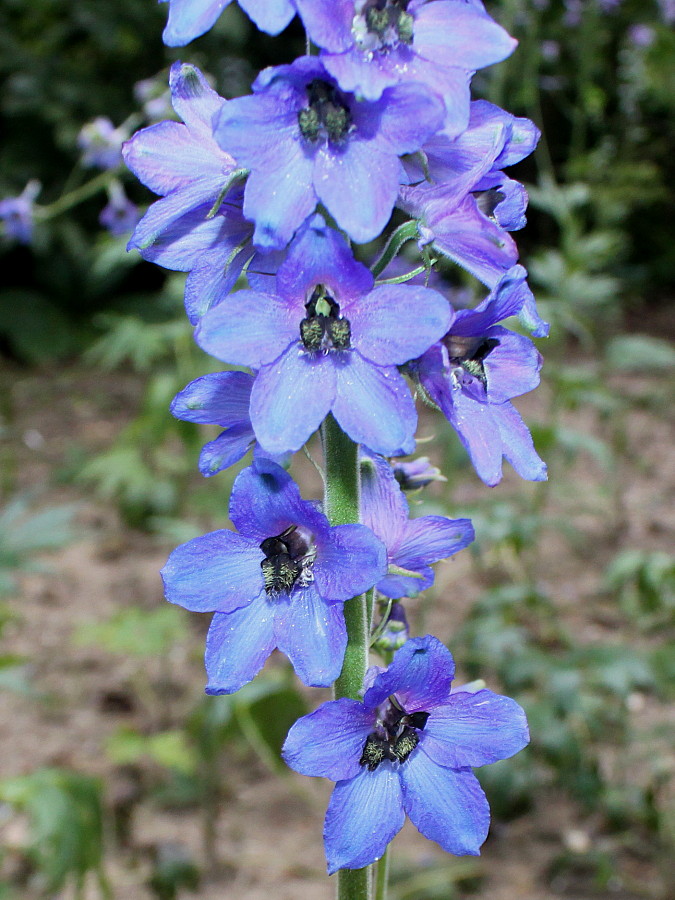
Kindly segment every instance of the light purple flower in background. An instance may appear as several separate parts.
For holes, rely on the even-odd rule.
[[[379,99],[385,89],[404,82],[421,82],[444,98],[447,114],[445,129],[451,138],[462,132],[468,123],[471,77],[476,70],[503,60],[512,52],[517,42],[486,13],[482,4],[463,0],[409,0],[295,0],[310,38],[322,49],[321,60],[342,89],[371,101]]]
[[[501,170],[520,161],[532,152],[539,138],[539,131],[529,119],[518,118],[485,101],[475,101],[471,106],[471,118],[467,130],[453,141],[439,134],[423,146],[421,154],[406,161],[410,185],[401,187],[399,204],[406,212],[420,219],[421,244],[431,243],[436,250],[452,259],[488,286],[493,287],[507,270],[518,261],[518,249],[508,232],[524,227],[527,195],[522,185],[506,176]],[[424,167],[419,162],[419,156],[424,158]]]
[[[100,214],[99,221],[113,236],[121,236],[131,233],[137,224],[141,216],[139,208],[127,197],[123,187],[118,181],[113,181],[108,187],[109,201]]]
[[[373,274],[354,258],[345,240],[317,214],[297,235],[276,275],[274,291],[240,290],[202,317],[194,336],[202,349],[224,362],[258,370],[251,393],[250,414],[257,440],[272,454],[298,450],[331,411],[341,428],[355,441],[385,454],[412,453],[417,416],[408,386],[396,367],[421,354],[447,331],[452,317],[449,305],[439,293],[420,286],[400,285],[374,286]]]
[[[122,145],[129,135],[123,127],[116,128],[108,117],[100,116],[83,126],[77,138],[77,146],[82,152],[82,165],[100,168],[104,170],[116,168],[122,164]]]
[[[178,419],[199,424],[217,424],[225,429],[216,439],[206,443],[200,453],[199,470],[206,477],[212,476],[239,461],[252,448],[255,456],[272,457],[257,444],[251,423],[249,409],[251,391],[255,376],[242,372],[229,371],[208,374],[193,381],[177,394],[171,405],[171,412]],[[287,459],[275,456],[275,461],[284,464]]]
[[[637,47],[648,47],[652,45],[656,36],[654,29],[646,24],[633,24],[628,30],[628,35],[631,42]]]
[[[3,236],[23,244],[30,244],[33,236],[34,218],[34,202],[41,190],[42,184],[37,180],[31,179],[26,185],[21,194],[15,197],[8,197],[0,200],[0,222],[3,226]]]
[[[409,638],[410,632],[404,607],[402,604],[394,602],[391,606],[385,625],[378,637],[374,641],[372,646],[380,654],[392,653],[401,648]],[[382,628],[381,622],[376,629]]]
[[[675,0],[658,0],[662,18],[666,24],[671,24],[675,22]]]
[[[201,72],[193,66],[177,62],[171,67],[170,84],[174,108],[185,124],[172,121],[165,121],[138,131],[123,147],[125,163],[143,183],[163,198],[152,204],[138,225],[129,243],[129,249],[138,249],[144,258],[170,269],[190,272],[186,284],[185,303],[189,318],[193,324],[234,286],[244,264],[255,253],[250,245],[252,226],[244,219],[241,209],[241,189],[234,188],[223,198],[223,190],[237,167],[233,158],[219,147],[213,137],[212,119],[226,103],[208,84]]]
[[[314,503],[303,500],[292,477],[270,460],[259,459],[237,476],[230,496],[230,517],[237,531],[221,530],[196,538],[173,551],[162,572],[167,600],[197,612],[215,612],[206,641],[207,694],[233,693],[252,680],[276,646],[289,657],[299,678],[309,686],[328,686],[340,675],[347,638],[342,603],[368,589],[387,571],[384,546],[365,526],[357,524],[332,527]]]
[[[325,814],[324,837],[329,875],[342,868],[358,869],[378,860],[403,825],[406,814],[424,836],[436,842],[445,850],[456,855],[478,855],[489,829],[489,804],[471,768],[511,757],[529,743],[529,735],[524,710],[513,700],[484,689],[472,693],[462,689],[450,690],[455,668],[452,655],[434,636],[410,639],[397,653],[387,670],[370,669],[362,702],[347,698],[330,701],[297,721],[290,730],[282,752],[288,765],[301,774],[328,778],[337,782]]]
[[[163,33],[164,43],[169,46],[182,46],[202,35],[213,26],[223,10],[232,0],[168,0],[170,5],[167,23]],[[239,4],[260,29],[272,35],[279,34],[289,23],[295,14],[295,8],[292,0],[239,0]]]
[[[474,530],[469,519],[452,520],[443,516],[424,516],[410,520],[408,503],[388,462],[383,457],[362,451],[361,462],[361,520],[385,543],[389,563],[416,573],[421,577],[387,575],[375,585],[379,592],[396,599],[417,594],[432,585],[435,577],[430,564],[447,558],[468,546],[474,539]]]
[[[320,201],[343,230],[356,242],[367,242],[379,236],[389,219],[405,173],[398,156],[418,150],[443,125],[444,109],[440,98],[421,85],[406,84],[388,89],[377,102],[358,102],[354,97],[339,90],[316,56],[298,58],[293,64],[265,69],[253,84],[254,95],[237,98],[224,105],[214,121],[216,138],[223,149],[250,171],[244,194],[244,215],[255,222],[254,242],[263,250],[281,249]]]
[[[428,457],[420,457],[409,461],[399,460],[392,460],[391,467],[395,478],[402,490],[407,491],[412,491],[420,489],[434,482],[447,482],[447,478],[443,476],[440,469],[431,463]]]
[[[530,432],[509,399],[531,391],[538,385],[542,358],[530,339],[495,324],[503,319],[520,313],[524,305],[533,301],[525,279],[527,274],[522,267],[516,266],[504,276],[488,297],[474,310],[460,310],[446,336],[409,367],[432,402],[437,405],[457,432],[469,455],[479,477],[490,486],[497,484],[502,478],[502,457],[506,458],[522,478],[537,481],[546,480],[546,467],[535,451]]]

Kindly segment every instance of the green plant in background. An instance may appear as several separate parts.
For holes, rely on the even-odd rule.
[[[101,899],[112,900],[112,893],[104,868],[104,837],[102,789],[99,780],[66,769],[44,768],[28,774],[0,781],[0,800],[18,812],[27,815],[29,829],[26,847],[16,848],[16,852],[24,854],[31,867],[30,878],[46,898],[71,886],[76,900],[83,900],[88,876],[94,877]]]

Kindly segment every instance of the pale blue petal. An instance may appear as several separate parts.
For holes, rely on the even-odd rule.
[[[256,541],[227,530],[220,530],[196,538],[180,546],[173,551],[161,572],[167,600],[197,612],[214,611],[227,612],[249,604],[264,591],[260,563],[264,556]]]
[[[510,403],[505,403],[494,407],[495,413],[495,419],[498,425],[504,456],[522,478],[533,481],[547,481],[547,467],[536,452],[530,432],[515,407]]]
[[[487,380],[487,396],[491,403],[501,403],[528,392],[537,387],[540,380],[539,372],[543,361],[541,355],[530,339],[497,326],[490,329],[486,336],[499,340],[499,345],[492,350],[483,363]]]
[[[421,735],[421,745],[427,756],[437,764],[455,769],[460,768],[481,766],[511,757],[529,743],[529,733],[524,711],[515,701],[487,690],[481,690],[475,693],[459,692],[451,694],[446,703],[433,709]]]
[[[376,452],[386,455],[397,454],[402,448],[405,454],[413,452],[417,413],[408,386],[395,367],[376,366],[366,360],[356,351],[352,351],[345,365],[337,369],[337,388],[332,410],[335,417],[342,428],[355,442],[363,444]]]
[[[429,711],[439,705],[447,702],[454,673],[454,662],[450,651],[436,638],[430,635],[409,639],[401,649],[397,651],[392,662],[387,669],[377,675],[372,685],[364,694],[364,704],[370,708],[375,708],[394,693],[407,713]]]
[[[357,700],[342,698],[325,703],[312,713],[297,720],[290,730],[282,750],[283,759],[291,768],[303,775],[325,777],[335,781],[353,778],[361,771],[360,759],[367,739],[375,724],[374,713]]]
[[[205,477],[210,477],[227,468],[242,459],[251,448],[254,442],[254,435],[250,424],[239,424],[229,428],[214,440],[206,443],[202,448],[199,459],[199,471]]]
[[[366,866],[380,858],[389,843],[402,827],[405,819],[403,808],[401,786],[398,773],[389,762],[383,762],[372,772],[363,767],[360,773],[350,780],[337,782],[328,805],[324,828],[324,839],[329,875],[342,868],[354,869]]]
[[[276,644],[289,658],[297,675],[304,684],[315,687],[328,687],[334,682],[341,672],[347,640],[347,636],[342,603],[327,603],[320,595],[313,584],[306,587],[293,589],[290,598],[283,595],[274,601],[275,614],[274,629]]]
[[[408,503],[387,460],[380,456],[363,451],[360,464],[361,478],[361,509],[362,521],[383,541],[389,550],[397,547],[402,537],[408,518]]]
[[[419,745],[402,767],[400,772],[405,810],[412,822],[424,836],[438,843],[444,850],[455,855],[479,855],[480,848],[487,836],[490,822],[489,806],[478,780],[469,769],[451,769],[440,766],[430,760]]]
[[[345,601],[372,588],[387,571],[387,558],[385,546],[365,525],[349,524],[334,527],[318,548],[317,558],[314,568],[315,583],[322,596],[328,601]]]
[[[178,419],[200,424],[217,424],[224,427],[249,421],[249,411],[250,395],[254,377],[248,373],[231,371],[207,374],[193,381],[177,394],[171,404],[170,411]]]
[[[170,0],[169,17],[163,33],[163,41],[168,46],[183,46],[210,29],[230,0]]]
[[[275,646],[273,631],[273,605],[263,595],[246,607],[225,615],[217,613],[213,618],[206,640],[205,662],[208,678],[206,694],[227,694],[235,692],[252,680],[262,667]]]

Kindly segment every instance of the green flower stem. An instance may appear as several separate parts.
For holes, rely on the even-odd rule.
[[[376,865],[375,900],[387,900],[387,894],[389,867],[389,852],[387,847]]]
[[[326,477],[325,512],[332,526],[359,523],[359,471],[358,446],[344,434],[333,417],[329,415],[322,427]],[[368,662],[369,630],[366,595],[361,595],[346,602],[344,608],[348,639],[342,671],[334,686],[334,695],[336,699],[344,697],[359,699]],[[371,900],[371,866],[355,870],[343,869],[338,872],[337,900]]]
[[[419,237],[418,221],[412,220],[402,224],[391,234],[385,247],[382,253],[371,269],[375,279],[382,273],[397,254],[405,243]]]
[[[104,171],[78,188],[63,195],[52,203],[47,205],[35,205],[35,217],[41,220],[47,220],[61,214],[106,188],[111,181],[118,176],[121,167]]]

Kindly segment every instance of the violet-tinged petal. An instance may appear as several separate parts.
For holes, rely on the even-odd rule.
[[[364,694],[364,704],[370,708],[375,708],[394,693],[406,712],[429,711],[439,705],[447,702],[454,673],[454,662],[450,651],[436,638],[430,635],[411,639],[397,652],[388,668],[377,675],[372,685]]]
[[[260,294],[250,290],[240,290],[231,295],[226,302],[213,307],[199,322],[195,331],[195,340],[201,348],[211,355],[225,362],[257,368],[278,358],[286,349],[290,342],[298,338],[302,310],[292,310],[275,296]]]
[[[209,629],[206,640],[205,662],[208,679],[206,693],[212,695],[233,693],[252,680],[262,667],[275,646],[273,630],[274,616],[274,607],[263,594],[246,607],[227,614],[215,614]]]
[[[252,392],[251,403],[251,419],[257,440],[271,453],[280,453],[298,450],[317,429],[330,410],[335,398],[336,386],[336,376],[335,367],[329,359],[308,354],[301,350],[298,344],[293,344],[281,358],[271,365],[263,366],[258,373]]]
[[[353,342],[363,356],[381,366],[399,365],[419,356],[449,330],[453,319],[453,312],[449,304],[439,292],[420,286],[400,285],[384,285],[375,288],[368,297],[366,302],[356,305],[349,313]]]
[[[239,4],[253,21],[259,29],[271,35],[277,35],[286,28],[294,16],[296,11],[291,0],[239,0]]]
[[[282,750],[282,755],[288,766],[303,775],[325,777],[335,781],[350,779],[361,772],[360,759],[366,740],[374,725],[373,713],[357,700],[346,698],[326,702],[313,712],[298,719],[290,729]]]
[[[163,34],[163,41],[168,46],[183,46],[208,31],[214,24],[225,7],[229,4],[230,0],[170,0],[169,15]]]
[[[231,237],[228,243],[223,242],[217,250],[203,253],[188,275],[185,286],[185,308],[190,323],[195,326],[205,314],[229,295],[236,283],[246,262],[251,258],[251,246],[245,246],[239,251],[229,249],[236,239]]]
[[[454,769],[481,766],[512,756],[529,743],[529,733],[524,711],[513,699],[485,690],[481,690],[475,693],[459,692],[451,694],[446,703],[434,709],[428,719],[421,737],[421,747],[426,755],[436,764]]]
[[[415,52],[424,58],[472,71],[500,62],[510,55],[517,45],[517,41],[483,11],[465,2],[435,2],[416,6],[413,45]]]
[[[387,565],[386,548],[367,526],[356,524],[347,524],[332,528],[326,541],[319,546],[314,571],[316,584],[322,596],[329,600],[345,601],[370,589],[386,573]]]
[[[419,566],[447,558],[467,547],[474,539],[474,529],[469,519],[451,519],[441,516],[425,516],[409,521],[404,531],[402,540],[397,549],[396,560],[398,565],[414,570]]]
[[[216,151],[218,150],[213,134],[213,118],[227,102],[210,87],[202,72],[194,66],[177,61],[171,67],[169,81],[173,108],[196,138],[195,143],[202,141]],[[230,158],[230,163],[235,162]]]
[[[408,519],[408,503],[396,480],[390,464],[383,457],[362,451],[360,467],[361,477],[361,496],[362,520],[378,537],[382,539],[387,547],[397,546],[402,538]]]
[[[274,630],[276,644],[289,658],[297,675],[304,684],[315,687],[329,687],[341,672],[347,640],[347,636],[342,603],[327,603],[312,584],[302,588],[295,588],[290,597],[282,596],[275,601],[275,617]]]
[[[193,381],[177,394],[171,404],[170,411],[178,419],[200,424],[215,424],[226,426],[247,421],[249,417],[250,394],[254,378],[248,373],[231,371],[207,374]]]
[[[210,477],[227,468],[242,459],[251,448],[255,440],[251,424],[239,424],[229,428],[218,437],[204,445],[200,453],[198,466],[201,474],[205,477]]]
[[[419,564],[414,569],[418,577],[395,575],[386,575],[377,585],[377,590],[385,596],[394,599],[401,599],[407,597],[414,597],[432,585],[434,580],[434,571],[429,565]],[[394,565],[403,565],[395,554],[391,561]]]
[[[547,467],[536,452],[530,432],[512,403],[505,403],[495,407],[495,418],[499,428],[503,455],[521,477],[528,480],[537,481],[547,480]]]
[[[187,213],[201,206],[210,206],[218,195],[219,185],[211,176],[207,178],[198,178],[153,203],[138,224],[128,244],[128,249],[147,250],[170,226]]]
[[[436,765],[419,746],[401,769],[400,776],[403,788],[403,800],[405,810],[412,822],[424,836],[437,842],[444,850],[458,856],[467,855],[479,855],[479,851],[488,834],[490,819],[489,806],[478,780],[469,769],[451,769]]]
[[[481,336],[492,326],[504,319],[519,313],[531,292],[526,282],[527,272],[522,266],[516,265],[503,274],[488,296],[474,309],[458,310],[451,330],[453,335],[468,336]]]
[[[452,400],[440,403],[442,410],[457,432],[470,457],[477,474],[486,485],[495,486],[502,478],[502,448],[497,436],[500,431],[495,406],[488,403],[479,403],[470,398],[461,390],[452,391]],[[445,396],[449,399],[450,390]]]
[[[394,366],[376,366],[366,360],[356,351],[351,351],[347,365],[336,367],[337,387],[332,412],[341,427],[355,442],[364,444],[376,452],[389,455],[414,452],[414,434],[417,422],[417,413],[406,382]]]
[[[481,214],[473,196],[467,196],[457,208],[429,224],[433,237],[434,246],[442,253],[455,261],[489,287],[494,286],[506,271],[514,265],[518,258],[518,250],[511,236],[494,222]]]
[[[529,198],[524,186],[516,181],[505,177],[500,182],[497,189],[504,198],[496,206],[493,214],[499,225],[507,231],[516,231],[524,228],[527,222],[526,213]]]
[[[317,150],[314,165],[314,188],[318,197],[340,227],[357,243],[365,243],[377,237],[385,227],[389,219],[397,196],[402,169],[398,158],[390,152],[383,152],[375,142],[351,140],[342,153],[337,153],[330,144]]]
[[[249,604],[264,592],[263,580],[260,565],[263,555],[255,540],[227,530],[221,530],[198,537],[179,546],[173,551],[161,572],[167,600],[195,612],[216,611],[226,613]]]
[[[379,859],[389,843],[402,827],[405,819],[403,808],[401,785],[398,774],[390,763],[385,762],[372,772],[363,767],[360,773],[350,780],[339,781],[336,785],[328,805],[324,828],[324,839],[329,875],[342,868],[361,868]]]
[[[415,152],[433,135],[443,127],[445,118],[445,108],[440,97],[430,92],[427,86],[414,83],[405,83],[389,89],[383,94],[382,99],[376,106],[380,113],[378,128],[378,143],[385,143],[390,151],[398,155]],[[364,118],[373,115],[368,106],[358,110]]]
[[[292,237],[295,231],[314,210],[317,199],[312,184],[312,162],[304,155],[300,143],[285,144],[279,149],[286,151],[283,156],[281,152],[273,170],[261,169],[251,173],[247,183],[244,204],[244,215],[255,222],[254,243],[263,250],[274,250],[283,248]]]
[[[470,85],[472,72],[461,68],[447,66],[441,62],[426,59],[418,56],[412,58],[407,73],[408,79],[422,82],[443,98],[446,113],[441,132],[449,138],[455,138],[462,134],[469,124],[471,94]]]
[[[212,147],[196,139],[186,126],[174,121],[164,121],[138,131],[123,147],[123,154],[126,165],[141,182],[155,193],[163,196],[188,184],[195,179],[196,175],[221,177],[224,183],[227,176],[219,159],[214,155]],[[214,147],[223,158],[232,161],[213,143]]]
[[[294,0],[307,32],[313,43],[326,50],[337,52],[345,50],[351,46],[352,40],[351,30],[354,13],[354,0],[308,0]]]
[[[385,90],[399,82],[398,68],[398,57],[400,53],[394,54],[396,63],[389,63],[389,56],[376,53],[371,59],[355,46],[341,53],[325,53],[320,56],[326,69],[344,91],[353,93],[367,101],[377,101]]]
[[[350,308],[350,302],[358,299],[372,290],[374,282],[373,275],[365,265],[355,260],[349,245],[335,229],[328,226],[322,216],[318,214],[309,219],[291,243],[285,260],[279,268],[276,281],[276,292],[282,297],[297,304],[299,297],[307,296],[315,285],[322,284],[338,302],[343,312]]]
[[[499,345],[489,354],[484,363],[484,367],[488,386],[488,397],[491,403],[501,403],[528,392],[537,387],[540,380],[539,373],[542,363],[541,355],[530,339],[495,325],[485,336],[499,340]]]
[[[298,485],[286,471],[269,459],[260,458],[240,473],[235,480],[230,497],[230,518],[235,527],[254,542],[262,542],[265,538],[279,535],[291,525],[304,525],[318,532],[325,532],[329,528],[327,519],[311,502],[302,499]],[[262,550],[258,560],[262,560]]]

